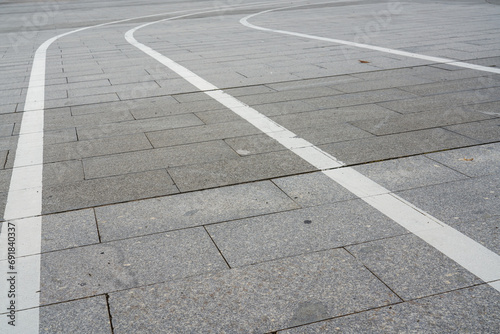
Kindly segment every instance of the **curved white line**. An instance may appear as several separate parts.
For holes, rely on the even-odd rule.
[[[141,16],[104,23],[77,29],[58,35],[47,40],[39,46],[35,53],[24,108],[9,189],[0,236],[0,290],[2,294],[0,301],[0,333],[38,333],[39,325],[40,264],[41,256],[42,196],[44,117],[46,57],[47,51],[53,42],[68,35],[91,29],[139,19],[168,15],[184,12],[198,11],[201,9],[193,9]],[[14,229],[16,234],[15,249],[16,262],[14,270],[10,269],[8,261],[8,236],[9,228]],[[6,313],[11,300],[16,301],[16,311],[26,310],[16,314],[16,327],[8,325]],[[7,299],[8,283],[6,279],[11,276],[16,276],[16,291],[20,292],[12,299]],[[229,6],[216,9],[216,11],[232,8],[238,6]]]
[[[327,42],[345,45],[354,47],[361,48],[408,57],[424,60],[434,63],[441,63],[459,67],[493,73],[500,74],[500,68],[494,68],[478,65],[468,63],[446,58],[425,55],[399,50],[365,44],[342,40],[329,38],[306,34],[257,26],[248,22],[249,19],[257,16],[263,14],[275,11],[306,6],[307,5],[297,5],[295,6],[288,6],[264,11],[246,16],[240,20],[241,24],[249,28],[262,31],[283,34],[298,37],[317,40]]]
[[[176,62],[145,45],[138,42],[134,37],[134,33],[142,28],[168,19],[141,25],[126,32],[125,37],[128,42],[175,72],[200,90],[240,116],[312,165],[323,171],[324,174],[394,221],[444,254],[487,283],[496,290],[500,291],[500,284],[494,281],[500,280],[500,256],[475,241],[432,216],[358,172],[354,169],[345,165],[334,157],[305,140],[298,137],[293,133],[237,99],[221,90],[217,87]]]

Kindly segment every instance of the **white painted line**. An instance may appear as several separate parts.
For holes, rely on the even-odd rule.
[[[141,25],[126,32],[125,37],[128,42],[137,48],[166,66],[203,92],[231,110],[263,132],[320,170],[329,177],[373,207],[428,243],[484,281],[489,282],[500,279],[500,256],[442,222],[381,186],[352,168],[348,167],[334,157],[303,139],[299,138],[293,133],[270,119],[256,110],[221,90],[217,87],[171,59],[137,41],[134,37],[134,33],[140,29],[167,19]],[[499,284],[491,284],[492,287],[499,291]]]
[[[500,69],[477,65],[441,57],[430,56],[399,50],[388,48],[342,40],[323,37],[301,33],[261,27],[254,25],[248,22],[249,19],[259,15],[275,11],[306,6],[307,5],[296,5],[294,6],[290,6],[267,10],[257,13],[249,15],[241,19],[240,23],[245,26],[257,30],[282,34],[298,37],[317,40],[327,42],[345,45],[377,51],[407,57],[425,60],[434,63],[441,63],[459,67],[493,73],[500,74]]]
[[[0,314],[4,313],[11,301],[16,301],[16,310],[30,310],[16,313],[16,327],[7,324],[6,317],[0,321],[0,333],[38,333],[39,323],[40,261],[41,256],[42,198],[43,152],[44,109],[45,87],[46,55],[48,49],[53,42],[65,36],[90,29],[139,19],[193,11],[189,10],[143,16],[120,20],[81,28],[58,35],[47,40],[36,50],[34,57],[17,146],[9,190],[0,237],[0,288],[2,292],[0,300]],[[9,283],[5,276],[7,272],[12,272],[7,261],[8,251],[8,228],[15,226],[16,231],[16,288],[18,292],[15,298],[8,298],[4,292],[9,291]],[[216,12],[222,9],[255,6],[260,3],[250,5],[238,6],[228,6],[212,11]]]

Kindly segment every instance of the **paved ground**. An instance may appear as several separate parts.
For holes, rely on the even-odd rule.
[[[487,280],[471,267],[488,260],[482,257],[463,262],[449,257],[486,248],[494,261],[500,253],[500,73],[492,73],[500,67],[500,7],[498,1],[465,0],[459,1],[289,1],[285,2],[229,1],[81,1],[0,1],[0,206],[2,213],[8,201],[21,207],[19,215],[5,215],[19,220],[17,237],[18,297],[6,299],[8,273],[3,265],[0,327],[7,333],[53,333],[223,333],[498,332],[500,315],[500,272],[497,261],[491,263]],[[18,145],[28,88],[36,90],[37,82],[29,84],[36,49],[51,37],[85,27],[147,15],[158,15],[89,28],[54,40],[46,52],[44,107],[42,111],[44,147],[28,146],[27,160],[43,152],[43,189],[32,186],[35,174],[22,174],[20,185],[11,180],[13,168],[23,171]],[[304,158],[293,144],[288,146],[235,112],[248,108],[218,100],[200,90],[205,81],[220,89],[260,113],[264,127],[278,124],[309,143],[310,149],[332,155],[340,165],[320,171],[314,159]],[[351,177],[335,182],[327,171],[350,171],[363,181],[361,193],[371,179],[392,195],[407,201],[402,212],[388,201],[385,210],[350,186]],[[415,233],[405,211],[415,207],[456,231],[470,243],[449,242],[443,252],[436,249],[448,228],[427,228],[424,234]],[[476,68],[310,38],[316,36],[482,65]],[[28,201],[17,201],[12,191],[36,188],[42,209]],[[191,15],[138,28],[133,36],[146,50],[130,44],[125,33],[146,23],[187,14]],[[249,24],[272,30],[257,30],[239,22],[246,16],[285,6],[296,6],[249,17]],[[11,301],[16,302],[16,327],[9,326],[6,309]],[[147,54],[148,50],[170,58],[162,63]],[[27,223],[41,216],[41,233]],[[4,242],[1,262],[6,265],[7,246]],[[1,231],[6,236],[7,220]]]

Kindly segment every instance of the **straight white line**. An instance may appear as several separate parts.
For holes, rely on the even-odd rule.
[[[277,141],[312,165],[321,170],[330,178],[335,181],[370,205],[434,247],[484,281],[489,283],[500,279],[500,256],[401,198],[382,186],[341,162],[332,156],[278,124],[256,110],[245,104],[166,56],[139,42],[134,37],[134,33],[141,28],[166,20],[161,20],[141,25],[126,32],[125,37],[128,42],[137,48],[166,66],[203,92],[231,110],[269,136]],[[500,292],[499,283],[492,283],[492,287]]]
[[[0,278],[0,289],[2,296],[0,300],[0,333],[19,333],[26,334],[39,332],[39,308],[41,249],[43,152],[46,55],[48,49],[53,42],[65,36],[93,28],[101,27],[133,20],[183,12],[191,12],[198,9],[194,9],[129,18],[81,28],[58,35],[47,40],[36,50],[34,57],[21,125],[4,216],[0,236],[0,272],[2,276],[10,272],[16,272],[16,288],[17,294],[15,298],[8,298],[6,292],[10,289],[10,284],[7,280],[12,274]],[[9,243],[8,236],[9,228],[15,228],[16,238],[15,247],[16,262],[15,271],[9,269],[8,254]],[[15,301],[15,327],[8,324],[6,314],[11,301]],[[257,3],[252,5],[230,6],[213,10],[215,12],[225,9],[255,6],[263,3]]]
[[[478,65],[468,63],[446,58],[425,55],[399,50],[365,44],[342,40],[323,37],[288,31],[262,27],[254,25],[248,22],[248,19],[263,14],[275,11],[286,9],[302,7],[307,5],[297,5],[291,6],[267,10],[244,17],[240,21],[241,24],[247,27],[258,30],[288,35],[304,38],[339,44],[378,51],[412,58],[420,59],[435,63],[441,63],[459,67],[493,73],[500,74],[500,68],[494,68]]]

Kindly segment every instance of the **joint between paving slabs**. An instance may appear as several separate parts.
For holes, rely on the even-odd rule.
[[[215,242],[214,240],[206,228],[206,227],[204,224],[203,227],[205,231],[214,245],[221,256],[225,262],[229,269],[232,269],[231,265],[229,263],[218,246]]]
[[[106,293],[105,295],[106,301],[106,305],[107,307],[109,320],[110,328],[112,334],[114,333],[113,318],[111,312],[110,306],[109,299],[110,298],[109,293]]]
[[[379,277],[369,268],[362,262],[353,254],[346,248],[344,247],[341,248],[343,249],[349,254],[358,262],[363,265],[363,267],[367,270],[378,280],[392,292],[395,296],[401,300],[401,302],[405,302],[405,300],[400,296],[387,284]]]
[[[92,210],[94,217],[97,233],[98,238],[98,242],[101,243],[102,243],[101,236],[99,229],[99,225],[98,224],[96,212],[95,213],[95,208],[92,208]]]

